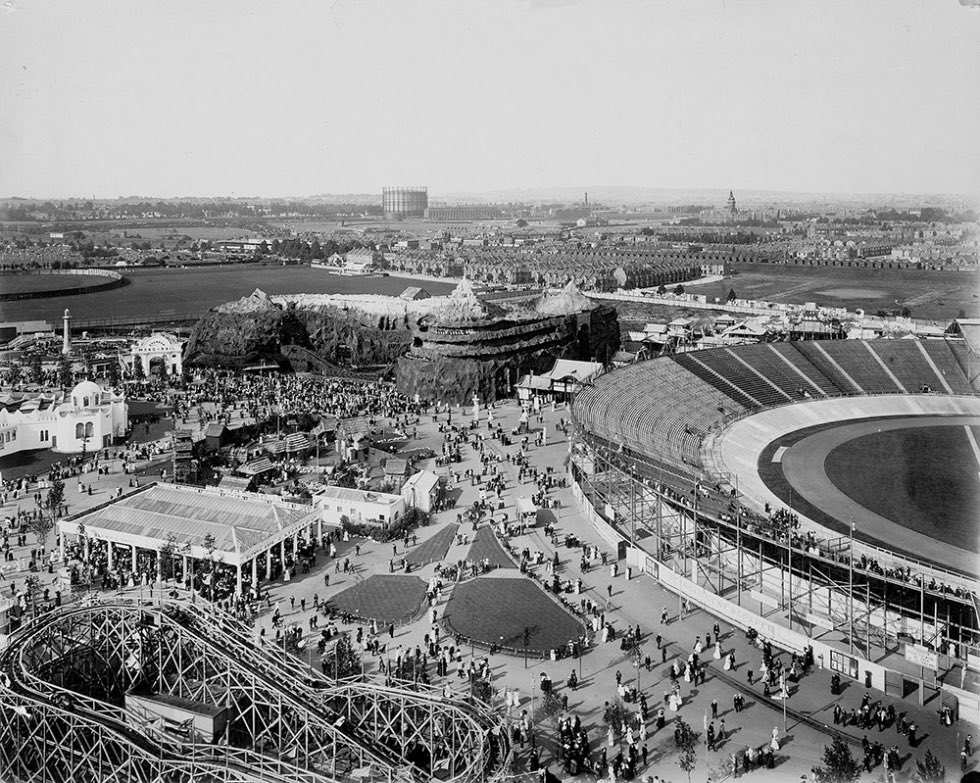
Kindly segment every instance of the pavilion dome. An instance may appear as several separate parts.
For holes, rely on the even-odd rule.
[[[73,407],[78,408],[94,406],[100,404],[102,400],[103,390],[99,385],[91,381],[87,380],[79,383],[72,389],[70,396]]]

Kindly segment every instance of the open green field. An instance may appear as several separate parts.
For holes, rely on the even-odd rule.
[[[734,289],[740,299],[753,299],[792,303],[814,302],[822,306],[847,308],[851,313],[860,308],[872,316],[879,310],[890,312],[908,307],[913,318],[948,323],[963,311],[967,317],[980,317],[980,274],[968,272],[935,272],[912,270],[877,270],[853,268],[821,268],[739,263],[731,275],[717,282],[687,286],[688,292],[726,301],[729,290]],[[622,329],[639,329],[647,321],[668,320],[682,316],[698,318],[710,317],[713,311],[639,303],[616,302]]]
[[[408,286],[419,285],[434,295],[449,293],[455,284],[412,280],[397,277],[341,276],[303,266],[237,265],[233,266],[151,269],[130,268],[125,271],[130,284],[122,288],[107,291],[39,300],[0,303],[0,321],[37,319],[60,322],[64,308],[69,308],[76,323],[92,320],[144,316],[197,318],[212,307],[251,294],[257,287],[269,294],[319,293],[399,295]]]
[[[105,277],[90,275],[46,275],[24,274],[0,273],[0,294],[16,294],[46,292],[82,287],[87,287],[105,284],[109,279]]]
[[[778,266],[765,264],[740,264],[735,266],[735,274],[720,282],[690,287],[690,292],[724,300],[732,287],[740,299],[761,299],[792,303],[815,302],[819,305],[846,308],[851,311],[862,309],[871,315],[880,310],[890,311],[908,306],[914,318],[948,321],[956,317],[961,309],[970,317],[980,316],[980,274],[967,272],[938,272],[911,270],[826,267]]]
[[[976,516],[980,503],[980,483],[977,479],[979,466],[963,426],[940,426],[893,430],[869,434],[844,443],[831,452],[825,465],[828,476],[838,488],[862,506],[912,529],[967,550],[978,551]],[[973,427],[974,438],[980,435],[980,429]]]

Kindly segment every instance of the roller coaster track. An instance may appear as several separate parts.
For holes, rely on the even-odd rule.
[[[0,781],[108,781],[158,783],[197,781],[327,782],[410,783],[435,777],[451,783],[480,783],[499,776],[506,754],[492,715],[461,702],[442,699],[435,690],[414,691],[367,682],[327,680],[277,647],[256,647],[247,629],[230,616],[191,595],[174,592],[152,599],[132,590],[59,608],[15,631],[0,659]],[[212,738],[166,728],[167,722],[126,699],[133,693],[174,697],[221,710],[228,724]]]

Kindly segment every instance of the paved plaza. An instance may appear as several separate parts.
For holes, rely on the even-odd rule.
[[[557,553],[556,575],[563,580],[582,580],[582,594],[564,596],[574,606],[587,599],[601,608],[616,637],[605,644],[589,627],[590,644],[581,657],[555,660],[494,651],[490,656],[495,705],[514,719],[524,710],[532,717],[542,762],[562,778],[567,777],[556,762],[553,723],[538,713],[542,672],[553,680],[558,697],[567,696],[567,713],[580,717],[594,754],[607,742],[601,720],[604,704],[616,697],[617,675],[646,694],[650,707],[644,743],[649,759],[637,774],[684,782],[688,776],[678,767],[672,722],[677,715],[703,734],[716,702],[715,732],[725,726],[712,752],[699,743],[693,780],[717,782],[731,776],[731,755],[745,748],[769,745],[775,727],[779,740],[775,769],[749,773],[772,780],[798,780],[820,763],[823,747],[830,743],[834,705],[858,709],[865,694],[919,725],[916,747],[894,728],[867,730],[868,740],[896,747],[903,764],[896,780],[907,781],[928,747],[942,759],[952,780],[959,771],[959,750],[967,732],[979,736],[977,727],[960,722],[946,728],[939,724],[937,702],[920,707],[913,701],[887,698],[855,681],[846,682],[842,695],[830,695],[830,671],[815,669],[792,685],[785,719],[782,703],[764,697],[756,676],[749,685],[748,672],[759,672],[762,652],[722,619],[696,609],[683,614],[682,598],[665,591],[651,578],[601,566],[596,559],[587,571],[581,570],[580,550],[564,546],[566,534],[598,547],[612,561],[616,556],[575,506],[570,488],[557,486],[547,491],[550,508],[539,515],[539,524],[509,539],[512,552],[528,551],[543,564],[530,567],[526,582],[544,601],[554,601],[539,584]],[[402,541],[396,542],[398,555],[418,564],[407,578],[424,589],[440,567],[487,558],[493,567],[487,575],[458,585],[445,579],[438,601],[415,620],[383,634],[389,656],[397,649],[424,647],[426,635],[434,633],[432,609],[440,623],[457,594],[519,577],[485,521],[474,531],[470,523],[459,524],[459,514],[480,498],[481,487],[464,477],[466,470],[483,471],[478,452],[466,444],[461,447],[462,462],[437,466],[435,458],[422,465],[446,477],[459,496],[456,507],[437,513],[429,525],[418,530],[418,543],[404,551]],[[338,607],[357,600],[390,605],[393,615],[424,596],[415,589],[393,596],[393,582],[371,581],[372,575],[388,576],[393,569],[393,544],[353,538],[338,542],[336,560],[319,551],[312,571],[287,582],[268,583],[254,633],[274,634],[272,615],[277,605],[286,624],[306,629],[315,610],[312,601],[335,601]],[[530,467],[563,478],[569,446],[558,425],[570,415],[561,404],[532,419],[528,450]],[[712,633],[719,624],[722,660],[703,654],[708,676],[701,686],[679,681],[683,703],[678,712],[666,711],[667,725],[657,732],[653,718],[672,686],[668,668],[675,659],[685,662],[698,639]],[[103,502],[128,489],[131,478],[110,462],[108,474],[87,473],[79,478],[85,492],[77,491],[75,478],[65,482],[70,514]],[[521,483],[515,463],[505,460],[496,464],[505,481],[500,500],[511,521],[517,518],[517,501],[538,491],[531,477]],[[410,448],[427,447],[441,454],[446,413],[422,416]],[[505,626],[493,613],[506,610],[511,593],[484,589],[479,594],[485,603],[484,626]],[[634,655],[620,648],[621,633],[637,625],[642,632],[641,661],[649,655],[651,664],[636,667]],[[511,401],[494,406],[493,417],[508,433],[516,426],[520,408]],[[461,692],[466,684],[453,667],[446,677],[431,676],[433,683]],[[490,654],[484,649],[460,644],[463,665]],[[18,506],[34,505],[30,495],[6,503],[0,514],[12,515]],[[453,409],[452,423],[465,427],[472,421],[469,409]],[[862,731],[853,725],[844,729],[855,741],[852,751],[860,760]],[[24,573],[9,573],[0,590],[23,586]],[[382,657],[363,652],[367,673],[377,672]],[[520,437],[510,447],[488,439],[496,452],[515,454],[520,447]],[[527,762],[530,746],[514,749],[519,763]],[[735,694],[744,695],[744,710],[737,712],[732,708]],[[881,765],[861,779],[878,780],[885,774]],[[487,435],[487,412],[484,408],[477,431]],[[535,446],[535,432],[544,429],[547,445]],[[730,651],[736,664],[727,672],[721,664]],[[579,685],[572,691],[565,682],[574,669]],[[345,574],[335,563],[349,558],[352,568]],[[338,622],[340,629],[355,632],[360,625]],[[797,713],[829,729],[825,731],[797,718]],[[545,533],[543,521],[554,524],[554,536]],[[56,576],[41,574],[45,586]],[[618,749],[606,746],[611,759]]]

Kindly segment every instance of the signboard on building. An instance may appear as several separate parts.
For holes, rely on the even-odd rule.
[[[910,662],[917,665],[934,670],[938,668],[938,656],[936,652],[919,645],[913,645],[907,644],[905,647],[905,658]]]
[[[859,675],[858,659],[836,650],[830,650],[830,669],[840,673],[845,674],[854,679],[858,679]]]
[[[834,629],[833,621],[829,617],[813,613],[806,613],[805,617],[806,621],[812,625],[822,627],[830,630]]]

